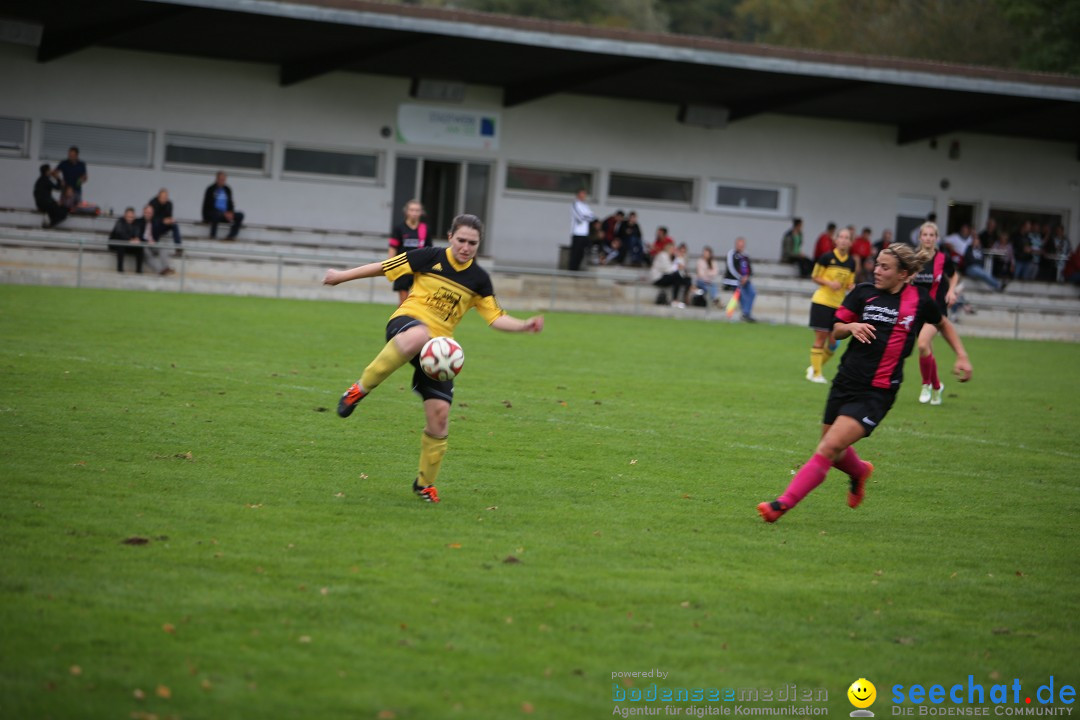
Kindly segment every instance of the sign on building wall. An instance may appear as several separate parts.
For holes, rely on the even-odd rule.
[[[454,108],[401,104],[398,109],[397,128],[398,141],[403,143],[467,149],[498,150],[499,146],[498,130],[500,119],[498,113],[474,111]]]

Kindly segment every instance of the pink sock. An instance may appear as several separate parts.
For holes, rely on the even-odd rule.
[[[935,391],[942,387],[938,374],[937,364],[933,355],[929,355],[928,358],[930,370],[930,383]]]
[[[923,356],[919,355],[919,364],[922,382],[921,384],[926,385],[931,384],[931,375],[933,371],[934,359],[932,355]]]
[[[866,473],[866,463],[860,459],[853,447],[849,446],[839,460],[835,461],[832,466],[852,477],[860,478]]]
[[[824,481],[831,466],[830,462],[823,454],[815,453],[798,471],[785,491],[777,500],[789,507],[793,507],[814,489]]]

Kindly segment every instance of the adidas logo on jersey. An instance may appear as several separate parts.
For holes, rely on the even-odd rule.
[[[442,271],[443,269],[441,263],[436,263],[432,268],[433,271]]]

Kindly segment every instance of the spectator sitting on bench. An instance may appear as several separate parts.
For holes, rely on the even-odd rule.
[[[171,232],[175,250],[174,256],[179,257],[182,253],[181,245],[182,241],[179,227],[176,223],[173,216],[173,204],[169,198],[168,189],[162,188],[156,196],[148,202],[153,207],[155,222],[162,226],[160,235],[167,231]]]
[[[126,255],[134,255],[136,266],[136,273],[142,273],[144,250],[139,238],[136,222],[135,211],[133,207],[127,207],[124,212],[123,216],[117,220],[109,236],[109,247],[117,256],[117,272],[124,273],[124,259]]]
[[[56,226],[69,216],[67,209],[61,206],[52,195],[54,191],[61,190],[62,186],[60,182],[54,179],[49,164],[41,164],[40,169],[40,175],[35,183],[33,192],[36,208],[47,215],[47,219],[43,220],[43,228]]]
[[[244,218],[244,214],[235,210],[232,192],[230,187],[226,185],[226,172],[218,171],[215,183],[209,186],[205,192],[202,210],[202,220],[210,225],[210,239],[215,238],[218,224],[223,223],[231,223],[229,233],[225,240],[235,240],[239,232]]]
[[[169,265],[168,261],[158,242],[164,226],[154,221],[154,208],[148,204],[143,208],[143,217],[135,220],[134,224],[137,235],[144,249],[144,258],[150,269],[163,276],[174,274],[175,272]]]

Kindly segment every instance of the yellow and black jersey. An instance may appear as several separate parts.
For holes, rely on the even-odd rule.
[[[820,285],[812,297],[812,302],[834,308],[839,307],[842,303],[847,292],[853,286],[856,269],[856,261],[850,255],[839,250],[833,250],[819,257],[815,262],[811,278],[839,283],[841,289],[836,290],[824,285]]]
[[[450,249],[424,248],[405,252],[382,262],[382,268],[387,278],[393,280],[412,273],[414,280],[410,294],[391,317],[407,315],[423,322],[429,329],[432,336],[450,336],[466,311],[474,306],[489,325],[505,313],[497,302],[488,273],[477,265],[474,259],[463,265],[456,262]]]

